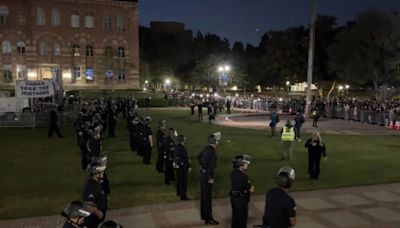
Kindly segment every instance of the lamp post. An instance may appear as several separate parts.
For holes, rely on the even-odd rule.
[[[227,73],[230,72],[231,68],[229,65],[220,65],[218,68],[218,72],[220,73],[219,78],[219,82],[218,84],[221,90],[220,93],[224,95],[224,87],[227,86],[228,82],[228,77]]]
[[[164,89],[167,93],[168,88],[171,84],[171,80],[167,78],[164,83]]]
[[[310,30],[309,48],[308,59],[307,80],[307,89],[306,100],[305,115],[308,117],[311,111],[311,88],[313,72],[314,62],[314,57],[315,37],[315,32],[316,12],[316,6],[317,0],[312,0],[312,12]]]
[[[286,81],[286,84],[287,96],[289,99],[290,84],[290,81]]]

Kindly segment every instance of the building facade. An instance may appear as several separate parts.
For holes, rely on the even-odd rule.
[[[6,0],[0,0],[0,42],[1,46],[0,61],[0,89],[14,89],[17,80],[38,80],[55,78],[62,79],[64,90],[97,90],[134,89],[139,87],[139,52],[138,29],[138,4],[136,0]]]

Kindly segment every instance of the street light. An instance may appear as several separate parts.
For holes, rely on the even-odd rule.
[[[341,85],[339,85],[338,88],[339,91],[343,90],[343,86]]]
[[[286,86],[289,86],[290,85],[290,81],[286,81]]]
[[[166,80],[165,78],[164,85],[164,90],[167,91],[169,85],[170,87],[171,83],[171,80],[167,78]]]
[[[219,78],[219,86],[222,87],[222,95],[224,91],[223,90],[224,86],[227,86],[228,79],[228,75],[227,74],[231,69],[232,68],[228,65],[222,65],[218,66],[218,72],[220,73]]]
[[[345,85],[346,90],[347,90],[351,87],[349,85]]]

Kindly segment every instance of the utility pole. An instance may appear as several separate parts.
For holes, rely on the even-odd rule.
[[[316,14],[316,8],[317,0],[312,0],[312,12],[310,28],[309,41],[308,65],[307,74],[307,87],[306,102],[306,106],[304,111],[307,118],[309,116],[311,112],[311,89],[313,72],[314,62],[314,56],[315,38],[315,34]]]

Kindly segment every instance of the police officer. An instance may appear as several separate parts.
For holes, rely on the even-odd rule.
[[[84,204],[80,201],[71,201],[73,202],[69,203],[61,213],[62,216],[66,218],[66,220],[64,224],[63,223],[63,228],[83,228],[84,220],[86,217],[90,216],[90,212],[86,210],[85,211]]]
[[[164,182],[166,185],[170,185],[171,181],[175,181],[175,177],[173,167],[173,162],[175,150],[175,138],[177,134],[174,128],[169,128],[168,136],[167,137],[165,141],[165,151],[164,155],[165,167],[165,173],[164,171],[165,177]]]
[[[150,117],[146,117],[144,123],[144,124],[141,129],[141,134],[143,146],[143,163],[148,165],[150,164],[152,149],[153,145],[152,134],[152,130],[150,126],[151,120],[151,118]]]
[[[162,173],[164,170],[164,161],[165,141],[167,136],[166,133],[166,129],[165,125],[166,121],[164,120],[163,120],[159,122],[159,129],[157,130],[156,137],[158,154],[157,159],[156,168],[157,172]]]
[[[188,156],[188,152],[184,145],[186,140],[185,136],[183,135],[178,135],[177,140],[177,144],[175,148],[175,162],[177,170],[177,194],[180,198],[180,199],[185,201],[190,200],[187,195],[187,187],[188,175],[188,171],[190,171],[190,164]]]
[[[91,137],[92,137],[90,128],[91,124],[90,120],[85,122],[80,125],[82,125],[80,130],[79,133],[80,134],[79,141],[79,146],[81,153],[81,162],[82,170],[86,170],[88,165],[90,162],[89,151],[87,145],[88,142]]]
[[[294,182],[295,178],[295,171],[290,167],[282,167],[278,172],[276,176],[276,180],[278,187],[273,188],[269,190],[266,196],[265,210],[263,220],[263,226],[269,228],[286,228],[295,226],[296,222],[296,207],[294,199],[288,194],[288,191],[291,187]]]
[[[291,160],[292,156],[293,147],[293,143],[295,139],[295,130],[290,120],[287,120],[281,131],[281,139],[283,146],[283,152],[281,160]]]
[[[139,156],[143,156],[144,154],[146,137],[145,134],[145,118],[141,116],[137,127],[137,132],[138,132],[137,136],[138,142],[137,153]]]
[[[131,122],[130,120],[129,127],[130,145],[131,151],[136,152],[138,151],[139,137],[138,139],[139,133],[139,128],[140,122],[138,117],[136,116],[134,117],[133,118]]]
[[[101,138],[101,125],[95,127],[93,131],[91,132],[91,136],[89,140],[87,142],[87,148],[89,161],[90,161],[95,157],[99,157],[101,153],[102,149]]]
[[[214,219],[212,213],[212,187],[214,183],[214,170],[216,167],[217,157],[216,152],[217,140],[214,134],[208,136],[208,145],[202,150],[198,156],[198,160],[200,165],[200,176],[201,198],[201,219],[205,221],[205,224],[216,225],[220,223]]]
[[[111,220],[107,220],[109,221],[106,221],[102,223],[97,227],[99,228],[123,228],[123,226]]]
[[[248,204],[250,200],[250,193],[254,193],[254,186],[252,186],[246,174],[245,173],[247,170],[251,157],[247,155],[237,155],[233,160],[233,169],[230,175],[231,179],[231,189],[230,194],[232,210],[232,228],[239,228],[246,227],[247,223],[248,213]]]
[[[106,160],[102,158],[95,161],[90,164],[87,170],[88,174],[90,175],[88,179],[85,184],[83,192],[83,200],[88,204],[88,209],[92,214],[85,219],[85,223],[89,228],[93,227],[97,227],[104,219],[108,208],[107,195],[103,185],[104,172],[106,168]]]

